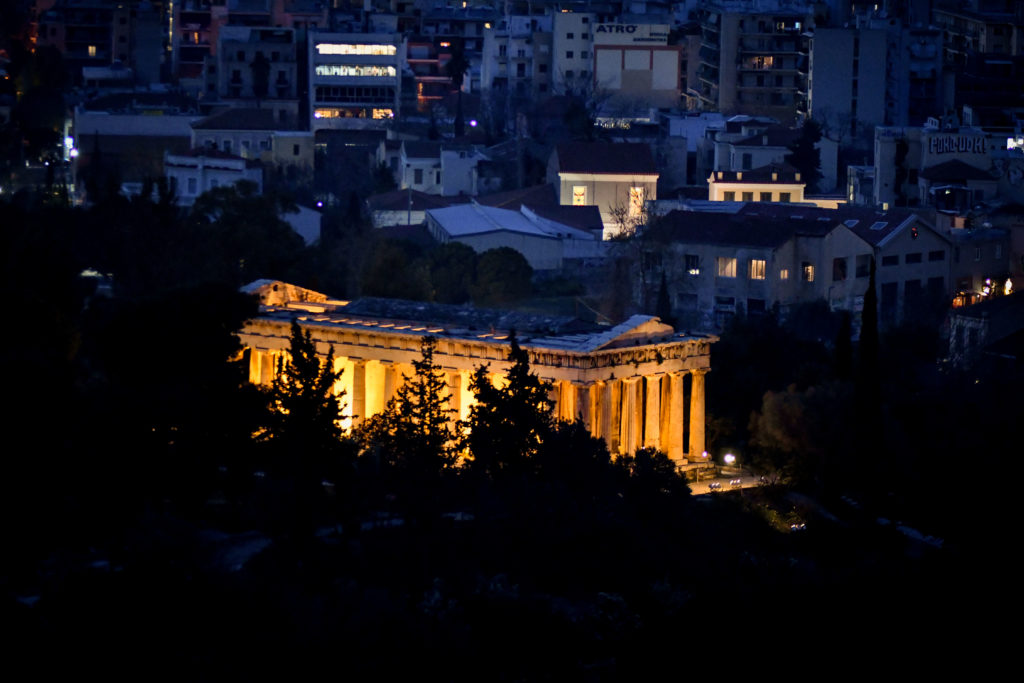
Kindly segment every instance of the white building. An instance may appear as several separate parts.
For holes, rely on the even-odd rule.
[[[192,205],[198,196],[208,191],[220,187],[231,186],[241,181],[247,181],[256,184],[258,194],[262,191],[262,169],[258,163],[230,154],[213,150],[194,150],[186,154],[166,154],[164,160],[165,175],[176,194],[179,204],[186,206]]]
[[[318,32],[313,34],[309,42],[309,95],[313,129],[326,128],[353,128],[382,126],[396,116],[400,106],[402,74],[406,66],[406,42],[402,34],[352,34]]]
[[[440,243],[455,241],[471,246],[478,254],[497,247],[510,247],[522,253],[534,270],[547,270],[561,268],[565,259],[580,258],[599,258],[605,256],[607,244],[591,233],[544,217],[524,205],[517,211],[481,205],[474,201],[469,204],[465,204],[427,211],[427,228]]]

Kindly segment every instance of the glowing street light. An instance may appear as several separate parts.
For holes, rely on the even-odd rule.
[[[735,464],[736,460],[736,455],[730,453],[725,454],[723,459],[726,464],[731,466]]]

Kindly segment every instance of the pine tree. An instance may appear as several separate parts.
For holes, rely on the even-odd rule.
[[[384,466],[395,471],[400,477],[435,478],[443,471],[452,467],[456,459],[455,436],[450,420],[453,410],[448,407],[449,403],[445,374],[434,361],[437,339],[430,336],[423,339],[421,347],[421,359],[413,361],[414,371],[413,377],[403,376],[403,383],[381,412],[368,418],[359,429],[358,438],[365,454],[375,454]]]
[[[789,147],[790,153],[785,156],[785,161],[795,167],[801,174],[802,179],[806,184],[806,194],[815,194],[818,190],[818,182],[822,178],[820,158],[820,152],[815,146],[822,138],[821,126],[814,119],[809,119],[803,125],[797,138]]]
[[[279,360],[277,373],[269,392],[270,403],[273,409],[272,425],[269,434],[271,440],[295,449],[330,451],[339,443],[343,434],[341,424],[344,392],[335,395],[334,387],[343,372],[334,370],[333,346],[329,351],[325,362],[319,358],[309,331],[303,332],[297,322],[292,321],[288,358]]]
[[[551,385],[530,372],[528,353],[520,347],[513,332],[511,336],[510,359],[513,363],[506,373],[504,386],[496,387],[488,376],[488,366],[480,366],[474,373],[470,385],[477,402],[472,408],[466,425],[468,432],[465,443],[472,459],[471,467],[480,473],[491,478],[527,474],[532,468],[531,459],[536,455],[553,428],[554,420],[552,414],[554,403],[549,394]]]

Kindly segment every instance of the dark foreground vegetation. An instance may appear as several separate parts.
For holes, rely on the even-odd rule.
[[[1014,606],[1006,520],[1011,518],[1012,480],[996,491],[975,481],[1011,475],[1020,416],[1019,377],[1007,372],[960,375],[938,368],[933,336],[903,329],[852,348],[845,325],[822,314],[794,329],[766,319],[738,322],[716,346],[708,388],[712,448],[731,448],[778,485],[696,499],[662,454],[645,451],[614,458],[578,424],[554,422],[546,390],[515,345],[506,385],[498,389],[478,373],[469,432],[451,431],[428,340],[414,375],[384,413],[346,434],[335,420],[344,398],[331,396],[332,377],[297,330],[280,380],[266,392],[247,384],[234,332],[256,309],[236,288],[254,276],[287,277],[301,261],[269,235],[245,232],[264,198],[223,196],[224,205],[184,218],[154,202],[102,203],[85,212],[27,199],[0,206],[7,320],[3,341],[8,393],[4,416],[2,613],[10,665],[39,675],[96,673],[104,678],[218,680],[321,673],[356,680],[415,676],[443,680],[641,680],[811,659],[835,665],[831,652],[934,663],[985,637],[992,648],[1000,641],[985,628],[992,605]],[[100,296],[85,267],[113,275],[113,297]],[[920,541],[900,525],[940,539]]]

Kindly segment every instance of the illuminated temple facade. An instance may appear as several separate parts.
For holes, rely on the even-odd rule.
[[[581,419],[593,435],[605,439],[612,453],[631,453],[642,446],[661,449],[680,465],[701,461],[705,446],[705,375],[710,368],[710,346],[717,337],[679,333],[653,316],[636,315],[616,326],[591,324],[577,319],[385,299],[363,299],[352,302],[333,300],[325,295],[281,282],[264,280],[250,284],[245,290],[260,297],[260,314],[246,323],[239,335],[249,360],[249,378],[254,383],[270,384],[277,369],[277,359],[288,350],[292,319],[309,332],[323,356],[333,347],[336,370],[343,370],[337,389],[346,391],[345,426],[357,426],[362,419],[381,411],[420,356],[423,337],[436,337],[435,363],[446,373],[452,419],[466,419],[474,399],[468,384],[476,367],[486,364],[495,383],[501,382],[509,366],[509,331],[514,329],[521,347],[528,351],[532,372],[551,383],[556,417],[565,420]]]

